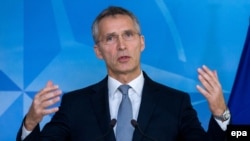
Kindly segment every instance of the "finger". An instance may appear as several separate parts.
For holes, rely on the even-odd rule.
[[[213,88],[217,87],[215,86],[218,85],[218,81],[215,74],[214,75],[214,71],[212,71],[207,67],[204,65],[203,64],[202,68],[198,68],[198,71],[202,78],[206,81],[207,81],[208,84]]]
[[[40,91],[37,95],[36,93],[35,99],[39,99],[39,101],[41,101],[45,100],[49,98],[51,98],[51,95],[53,98],[53,95],[57,96],[55,95],[60,95],[62,93],[60,89],[59,91],[59,86],[57,85],[52,85],[54,86],[50,85],[49,87],[46,87],[41,90]],[[47,94],[49,93],[53,93],[53,92],[56,94],[50,94],[48,97]]]
[[[216,78],[217,76],[217,71],[215,70],[214,69],[213,73]]]
[[[45,92],[57,89],[58,87],[59,89],[59,86],[54,84],[53,83],[51,80],[49,80],[46,85],[46,86],[41,90]]]
[[[196,85],[197,90],[207,99],[210,97],[210,94],[203,88],[199,85]]]
[[[213,77],[211,74],[211,72],[209,70],[205,69],[202,67],[203,68],[198,68],[198,71],[201,76],[207,81],[210,82],[212,77]]]
[[[214,81],[212,82],[215,82],[217,85],[219,81],[218,80],[218,75],[216,70],[213,71],[208,68],[207,66],[203,65],[202,67],[205,72],[209,74],[209,76],[213,79],[210,79]]]
[[[55,108],[51,108],[43,110],[42,113],[44,116],[50,114],[57,112],[59,109],[58,107],[53,107]]]
[[[210,77],[214,78],[215,76],[212,70],[211,70],[205,65],[203,65],[202,68],[203,71],[204,69],[204,72],[208,74]]]
[[[202,75],[198,75],[198,79],[199,79],[201,83],[208,92],[212,91],[213,89],[213,88],[209,83],[206,79],[205,81],[205,79]]]
[[[41,102],[46,101],[53,98],[58,96],[62,94],[62,91],[58,89],[58,90],[51,91],[47,93],[43,93],[45,94],[39,96],[39,98]]]
[[[57,85],[49,85],[51,86],[47,86],[41,90],[44,94],[45,93],[59,89],[59,86]]]
[[[202,68],[210,75],[208,76],[212,76],[209,78],[212,78],[208,81],[212,83],[210,84],[215,88],[219,86],[220,88],[220,81],[219,83],[218,75],[216,70],[212,71],[206,66],[204,64]]]
[[[213,72],[215,76],[216,77],[215,82],[217,86],[217,87],[221,87],[221,86],[218,76],[217,71],[213,71]]]
[[[49,108],[48,107],[53,105],[60,101],[60,97],[58,96],[53,98],[52,98],[48,100],[42,102],[41,107],[45,108]]]
[[[210,83],[210,77],[202,68],[198,68],[198,72],[199,74],[198,76],[199,80],[204,84],[202,85],[206,84],[209,84],[210,85],[209,81]]]
[[[53,86],[53,82],[50,80],[49,80],[46,85],[46,87],[50,87]]]
[[[32,105],[33,105],[29,112],[30,113],[37,119],[34,120],[39,121],[40,121],[44,115],[46,115],[54,112],[58,110],[55,110],[59,108],[54,107],[56,108],[48,108],[53,110],[47,110],[48,107],[51,106],[60,101],[60,96],[58,96],[56,97],[42,102],[36,99],[34,100]],[[52,112],[49,112],[50,111]]]

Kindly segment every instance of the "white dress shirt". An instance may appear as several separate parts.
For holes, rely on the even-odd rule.
[[[142,92],[144,81],[143,73],[141,71],[141,74],[133,80],[126,85],[129,85],[131,87],[128,91],[128,95],[130,99],[132,106],[133,115],[133,119],[137,120],[138,115],[141,101]],[[122,100],[122,94],[118,89],[119,86],[124,84],[109,76],[108,79],[108,85],[109,103],[110,115],[111,119],[117,119],[118,112],[119,106]],[[116,125],[114,128],[114,131],[116,131]]]

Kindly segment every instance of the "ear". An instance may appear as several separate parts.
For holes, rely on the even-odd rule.
[[[103,59],[103,56],[100,50],[100,47],[98,45],[94,45],[94,50],[97,57],[97,58],[102,59]]]
[[[141,35],[140,39],[141,37],[141,53],[145,48],[145,40],[143,35]]]

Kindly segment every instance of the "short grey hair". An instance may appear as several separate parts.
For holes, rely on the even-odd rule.
[[[139,22],[136,16],[131,12],[121,7],[113,6],[111,6],[105,9],[97,16],[92,25],[92,33],[93,39],[95,43],[98,43],[98,38],[99,30],[98,25],[103,18],[110,16],[114,16],[119,14],[122,15],[126,15],[130,17],[133,21],[137,30],[138,30],[137,32],[141,33],[140,26]]]

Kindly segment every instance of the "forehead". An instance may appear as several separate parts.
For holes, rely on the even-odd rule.
[[[135,24],[134,23],[131,17],[130,17],[126,15],[122,15],[118,14],[119,15],[109,16],[104,18],[100,21],[98,27],[99,25],[99,33],[100,35],[104,35],[108,33],[118,33],[122,32],[126,30],[136,30]]]

